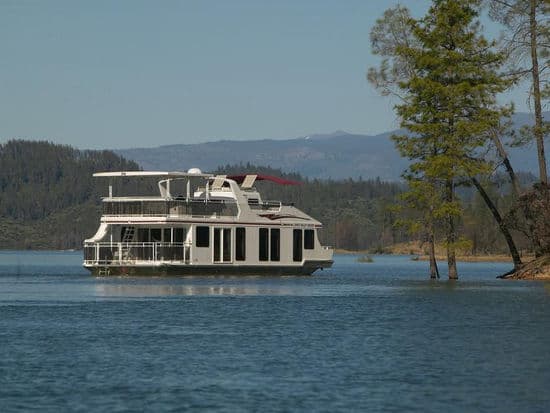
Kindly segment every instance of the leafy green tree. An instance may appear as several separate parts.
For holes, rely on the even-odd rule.
[[[423,47],[413,32],[415,22],[412,18],[407,8],[398,5],[385,11],[382,17],[377,20],[370,33],[372,53],[383,58],[379,66],[369,68],[367,75],[368,81],[385,96],[390,96],[402,102],[408,100],[400,85],[415,76],[414,62],[402,50]],[[434,207],[438,202],[440,186],[436,180],[420,179],[419,174],[414,175],[405,173],[403,177],[407,180],[409,190],[402,194],[401,201],[397,208],[403,216],[404,209],[412,209],[423,210],[424,214],[415,214],[407,219],[403,218],[397,221],[398,225],[406,228],[410,234],[419,234],[425,237],[428,247],[430,267],[430,278],[439,278],[439,272],[435,255],[435,227]]]
[[[456,266],[456,248],[460,241],[457,235],[457,220],[463,212],[454,188],[462,181],[490,171],[489,164],[476,154],[486,143],[490,132],[499,126],[500,119],[505,111],[496,104],[495,96],[507,88],[508,82],[499,75],[498,70],[504,60],[504,55],[494,51],[495,43],[487,41],[481,33],[478,17],[480,1],[472,0],[434,0],[433,4],[425,17],[419,20],[409,19],[405,21],[415,41],[399,41],[391,51],[400,58],[394,61],[407,61],[407,74],[400,79],[396,77],[402,102],[395,106],[401,121],[401,125],[411,133],[394,137],[398,150],[412,162],[408,171],[409,179],[425,181],[442,190],[439,197],[431,197],[434,203],[432,212],[435,217],[445,217],[447,258],[450,279],[458,278]],[[378,78],[386,71],[382,65]]]

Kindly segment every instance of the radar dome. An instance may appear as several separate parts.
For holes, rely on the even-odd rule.
[[[186,172],[189,174],[202,174],[202,171],[198,168],[191,168]]]

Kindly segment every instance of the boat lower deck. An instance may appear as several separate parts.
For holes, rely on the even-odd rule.
[[[270,265],[268,266],[262,265],[201,265],[171,264],[149,265],[128,265],[128,266],[116,264],[110,265],[84,265],[93,275],[100,276],[120,275],[143,276],[174,276],[213,275],[268,275],[272,276],[289,275],[310,275],[318,269],[329,268],[333,265],[333,260],[328,261],[305,261],[303,265],[281,266]]]

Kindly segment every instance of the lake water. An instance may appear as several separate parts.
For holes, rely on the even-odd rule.
[[[459,264],[461,279],[457,282],[427,280],[427,263],[411,261],[408,257],[374,256],[374,263],[356,263],[356,256],[337,256],[334,267],[310,277],[211,277],[164,278],[91,277],[81,266],[81,252],[0,252],[0,411],[169,411],[196,410],[221,411],[363,411],[480,412],[550,411],[550,283],[495,280],[511,266],[500,262]]]

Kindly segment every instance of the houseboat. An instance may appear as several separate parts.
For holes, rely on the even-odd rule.
[[[168,172],[136,171],[95,173],[93,177],[108,178],[108,196],[103,198],[100,224],[95,236],[84,241],[84,266],[95,275],[204,275],[229,274],[307,275],[332,265],[333,248],[320,245],[318,233],[323,224],[291,205],[276,201],[264,201],[254,185],[256,181],[265,180],[284,185],[299,183],[272,176],[253,174],[229,176],[202,173],[197,167],[185,172]],[[158,184],[158,193],[152,196],[113,194],[113,181],[122,179],[119,183],[146,177],[153,178]],[[141,179],[128,186],[136,190]]]

